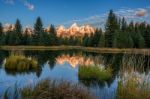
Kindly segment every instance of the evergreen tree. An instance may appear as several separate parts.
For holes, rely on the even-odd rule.
[[[88,34],[85,34],[83,38],[83,42],[82,45],[86,47],[89,45],[87,45],[88,39]]]
[[[119,26],[116,15],[113,13],[113,10],[110,10],[107,21],[106,20],[105,33],[105,46],[108,47],[112,47],[115,45],[113,44],[115,39],[114,40],[115,36],[114,38],[115,34],[116,30],[117,31]]]
[[[3,31],[3,27],[1,23],[0,24],[0,45],[4,45],[5,43],[5,35]]]
[[[45,38],[43,38],[42,37],[43,29],[43,25],[42,21],[40,17],[38,17],[35,24],[34,25],[34,29],[33,40],[33,44],[39,45],[43,43],[40,41],[43,41],[41,40]]]
[[[17,39],[16,34],[14,31],[7,31],[6,34],[6,39],[5,37],[6,41],[6,44],[9,45],[16,45],[17,44],[16,40],[17,42],[16,37]]]
[[[99,44],[98,42],[98,47],[102,47],[100,48],[105,47],[105,35],[102,33],[100,37]]]
[[[31,43],[31,35],[29,34],[27,29],[26,29],[22,37],[22,44],[25,45],[30,45]]]
[[[145,47],[150,48],[150,25],[148,25],[144,22],[142,22],[139,27],[139,29],[144,39],[145,43]]]
[[[98,46],[102,32],[102,30],[100,29],[96,29],[96,30],[93,36],[92,41],[92,46],[94,47],[98,47]]]
[[[1,21],[0,23],[0,37],[2,35],[3,31],[3,27]]]
[[[46,32],[43,32],[42,38],[44,39],[42,39],[43,45],[50,46],[51,41],[50,40],[50,34]]]
[[[14,44],[17,45],[21,45],[22,35],[22,26],[19,19],[17,19],[15,25],[15,30],[13,31],[14,33],[13,34],[15,37],[14,41],[15,40]]]
[[[145,44],[143,43],[145,42],[144,39],[141,34],[139,30],[139,23],[136,23],[134,28],[134,32],[132,33],[132,37],[135,49],[136,48],[143,48]]]
[[[121,25],[120,23],[121,28],[119,32],[118,30],[117,37],[117,43],[116,47],[121,48],[129,48],[133,47],[133,42],[131,37],[129,33],[128,32],[128,27],[127,29],[128,26],[126,21],[124,17],[123,17],[121,21]]]
[[[54,25],[51,25],[50,28],[50,33],[49,31],[50,37],[50,45],[57,45],[58,43],[56,30]]]

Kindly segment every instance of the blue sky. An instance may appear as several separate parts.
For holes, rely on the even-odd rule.
[[[47,26],[50,24],[61,25],[69,25],[75,22],[79,24],[84,24],[99,25],[104,24],[107,14],[110,9],[113,9],[119,17],[125,16],[128,20],[141,21],[145,21],[149,23],[150,19],[150,0],[0,0],[0,20],[3,24],[10,23],[14,23],[17,18],[19,18],[24,26],[28,25],[32,25],[35,21],[36,17],[40,16],[42,19],[45,26]],[[139,14],[142,13],[142,16]]]

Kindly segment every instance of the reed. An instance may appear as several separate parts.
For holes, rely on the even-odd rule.
[[[144,68],[144,57],[140,57],[138,59],[137,57],[133,55],[134,56],[130,57],[125,56],[123,59],[122,63],[122,67],[120,71],[120,79],[118,83],[117,95],[117,99],[150,99],[150,74],[146,74],[146,73],[141,71],[145,70],[141,68]]]
[[[88,89],[78,84],[72,84],[68,82],[64,81],[59,82],[50,80],[45,79],[47,80],[44,80],[40,82],[33,88],[29,86],[22,89],[21,92],[21,98],[24,99],[97,99],[97,97],[95,97],[92,93],[91,94],[89,90],[88,92]]]

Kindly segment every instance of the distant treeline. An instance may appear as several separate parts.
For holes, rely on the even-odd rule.
[[[145,23],[147,22],[135,23],[132,21],[129,23],[126,22],[125,18],[119,18],[114,14],[113,10],[110,10],[106,23],[104,31],[103,32],[101,28],[97,28],[95,32],[91,35],[84,34],[86,35],[83,37],[72,37],[74,36],[64,38],[60,37],[57,37],[57,35],[56,30],[54,25],[51,25],[50,30],[49,32],[44,31],[43,25],[42,21],[40,17],[38,17],[34,25],[34,30],[32,34],[30,36],[27,30],[23,34],[23,31],[22,26],[18,18],[15,24],[15,29],[12,31],[3,32],[3,27],[1,23],[0,24],[0,45],[42,45],[47,46],[70,45],[75,45],[91,47],[99,47],[118,48],[150,48],[150,24]]]

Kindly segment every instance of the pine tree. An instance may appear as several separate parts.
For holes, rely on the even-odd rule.
[[[7,31],[6,34],[6,38],[5,38],[6,40],[6,44],[9,45],[16,45],[17,44],[16,40],[17,41],[16,39],[17,37],[15,32],[13,31]]]
[[[0,24],[0,45],[4,45],[5,43],[5,35],[3,31],[3,27],[1,22]]]
[[[105,33],[105,46],[108,47],[113,47],[114,46],[115,34],[115,33],[118,29],[119,25],[118,26],[118,21],[116,16],[113,12],[113,10],[110,10],[107,21],[106,20]]]
[[[101,48],[105,47],[105,36],[102,32],[98,45],[98,47],[102,47]]]
[[[15,40],[14,44],[16,45],[20,45],[21,44],[22,36],[22,26],[19,19],[17,19],[15,25],[15,30],[12,32],[14,32],[13,35],[17,36],[14,38],[17,38],[13,40]]]
[[[0,23],[0,37],[2,35],[3,31],[3,27],[1,21]]]
[[[96,29],[95,33],[93,34],[92,43],[93,48],[94,47],[98,47],[98,46],[102,32],[102,30],[100,29]]]
[[[50,44],[50,38],[48,33],[47,32],[43,32],[42,35],[41,43],[42,41],[41,45],[49,46]]]
[[[145,44],[143,43],[145,42],[144,39],[141,34],[139,28],[139,23],[136,23],[134,29],[134,31],[132,35],[133,40],[134,44],[134,47],[137,48],[143,48]]]
[[[89,45],[87,45],[88,39],[88,34],[85,34],[83,38],[83,42],[82,45],[86,47]]]
[[[54,25],[52,25],[51,24],[49,33],[50,35],[50,45],[57,45],[58,43],[56,30]]]
[[[139,27],[139,29],[144,39],[145,43],[145,47],[150,48],[150,25],[148,25],[144,22],[142,22]]]
[[[34,29],[33,42],[34,44],[38,45],[42,44],[41,40],[45,38],[42,38],[43,29],[43,25],[42,21],[40,17],[38,17],[35,24],[34,25]]]
[[[30,45],[31,43],[31,35],[29,34],[27,28],[24,33],[22,39],[23,37],[22,42],[22,44],[25,45]]]

